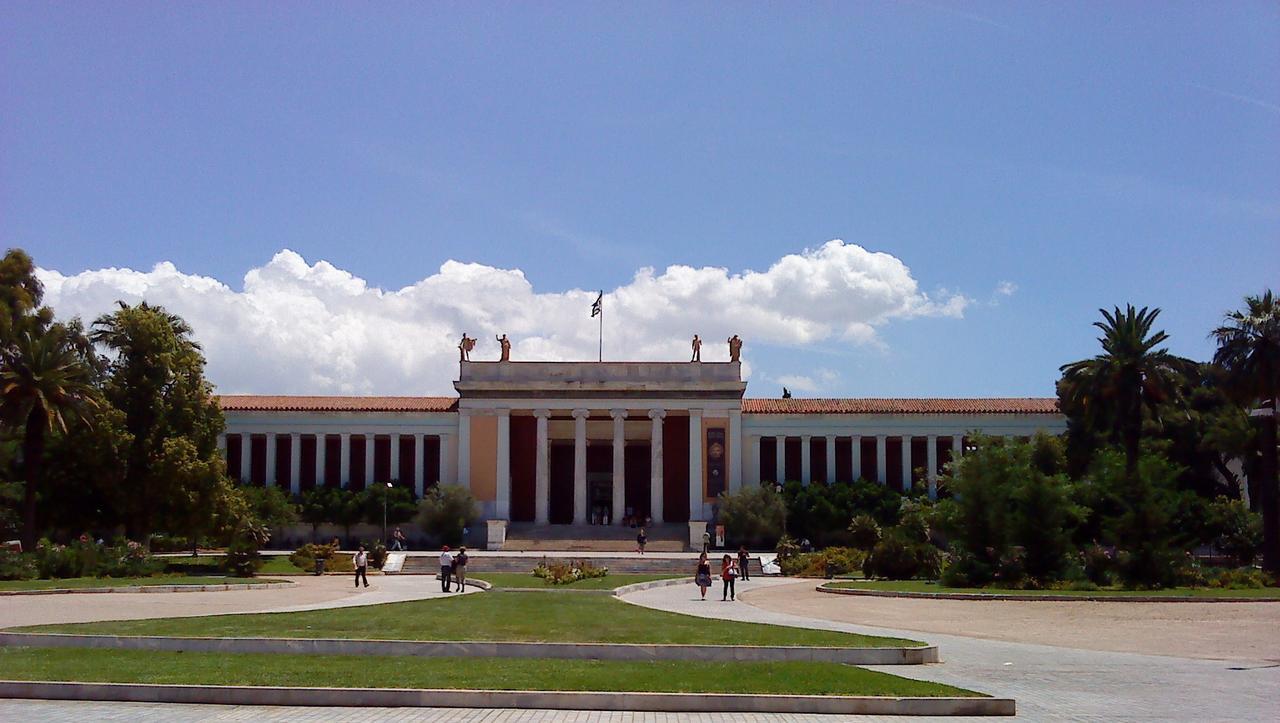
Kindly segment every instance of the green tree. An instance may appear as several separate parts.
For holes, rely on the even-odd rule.
[[[41,332],[23,331],[11,347],[4,349],[0,362],[0,414],[6,422],[23,427],[22,459],[24,487],[22,541],[25,549],[33,549],[38,535],[36,512],[47,436],[53,431],[67,432],[70,420],[83,415],[86,409],[96,404],[97,396],[92,383],[92,372],[74,347],[66,326],[55,324]]]
[[[182,482],[161,472],[162,465],[198,464],[202,474],[222,462],[217,450],[217,436],[224,428],[223,416],[203,375],[205,362],[198,344],[191,337],[191,328],[180,318],[146,302],[131,306],[121,302],[117,311],[96,319],[90,339],[112,351],[103,393],[108,402],[124,414],[124,427],[131,443],[124,461],[124,481],[116,491],[117,504],[131,537],[140,536],[159,528],[174,529],[178,523],[191,521],[181,510],[185,510]],[[185,439],[190,447],[165,449],[165,441],[176,438]],[[180,460],[163,460],[170,453],[182,455]],[[162,516],[172,511],[181,519],[166,519]]]
[[[38,336],[52,324],[54,317],[52,309],[42,306],[43,288],[35,273],[34,261],[22,249],[10,249],[0,261],[0,353],[12,353],[22,336],[28,333]]]
[[[338,504],[339,491],[333,488],[317,487],[303,493],[300,498],[299,511],[302,520],[312,526],[312,540],[317,541],[319,525],[333,521]]]
[[[1258,471],[1261,480],[1258,503],[1263,517],[1263,568],[1274,574],[1280,574],[1280,464],[1277,459],[1277,415],[1280,411],[1280,307],[1271,291],[1267,290],[1262,295],[1245,297],[1245,310],[1236,310],[1226,314],[1224,324],[1213,331],[1212,336],[1219,344],[1213,361],[1225,371],[1228,387],[1239,402],[1249,408],[1259,404],[1269,408],[1268,413],[1261,421],[1261,431],[1258,442],[1260,449]]]
[[[1104,431],[1121,444],[1125,452],[1126,470],[1133,474],[1137,468],[1144,419],[1157,414],[1161,404],[1177,391],[1181,373],[1190,368],[1191,362],[1158,347],[1169,338],[1164,331],[1151,331],[1160,310],[1136,309],[1130,303],[1123,312],[1117,306],[1112,313],[1100,308],[1104,320],[1093,324],[1103,332],[1098,340],[1104,349],[1101,355],[1061,366],[1063,376],[1057,387],[1063,411],[1087,430]]]
[[[1175,486],[1180,470],[1160,454],[1147,452],[1141,455],[1136,472],[1129,472],[1127,461],[1114,453],[1107,452],[1100,455],[1093,474],[1095,481],[1109,492],[1119,504],[1119,514],[1107,519],[1105,529],[1109,538],[1120,551],[1118,570],[1123,581],[1129,586],[1151,588],[1169,585],[1174,582],[1181,555],[1174,543],[1180,531],[1172,523],[1181,497]]]
[[[720,494],[717,519],[725,526],[727,538],[739,544],[758,546],[772,546],[784,533],[786,526],[786,503],[771,483],[762,485],[746,486],[736,492]]]
[[[277,530],[295,524],[299,519],[299,508],[282,488],[273,487],[242,487],[241,492],[244,497],[252,518],[269,530]]]
[[[470,491],[466,488],[458,485],[436,485],[429,489],[419,505],[419,510],[416,521],[423,530],[433,535],[446,544],[457,544],[463,542],[463,529],[473,523],[479,514],[478,506]]]
[[[147,531],[165,530],[171,534],[190,536],[194,553],[200,537],[227,537],[244,521],[253,517],[240,488],[227,477],[222,461],[215,456],[201,455],[192,441],[185,437],[173,437],[163,441],[152,462],[154,476],[165,479],[167,494],[155,501],[151,517],[161,527]]]

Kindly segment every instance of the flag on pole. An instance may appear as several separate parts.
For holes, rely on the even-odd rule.
[[[591,317],[593,318],[602,314],[602,308],[603,292],[600,290],[598,297],[593,304],[591,308]]]

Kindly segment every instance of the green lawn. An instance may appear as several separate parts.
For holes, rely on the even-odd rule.
[[[478,579],[491,583],[496,589],[513,588],[541,588],[561,590],[609,590],[627,585],[656,580],[668,579],[679,576],[655,574],[610,574],[602,578],[591,578],[562,585],[554,585],[529,573],[478,573],[467,577],[471,579]]]
[[[166,684],[481,689],[520,690],[690,692],[896,696],[980,696],[973,692],[934,683],[919,681],[841,664],[800,662],[772,663],[741,662],[721,663],[686,661],[616,661],[482,658],[440,658],[199,653],[82,649],[40,649],[0,647],[0,676],[7,679]]]
[[[604,595],[549,594],[541,592],[513,592],[497,594],[479,594],[350,608],[287,613],[269,613],[48,625],[24,629],[48,632],[193,637],[267,637],[432,640],[466,640],[582,643],[589,642],[792,646],[891,647],[923,645],[914,641],[799,628],[713,620],[638,607]],[[707,606],[720,604],[709,600]]]
[[[269,556],[263,556],[264,564],[258,574],[289,574],[312,573],[314,570],[302,570],[291,563],[287,555],[273,555]]]
[[[827,587],[925,593],[996,594],[1094,596],[1131,597],[1173,597],[1228,598],[1236,597],[1280,600],[1280,588],[1239,589],[1195,588],[1182,587],[1153,590],[1131,590],[1108,588],[1093,591],[1073,590],[1018,590],[995,588],[951,588],[932,581],[917,580],[903,581],[879,581],[857,582],[853,581],[828,583]]]
[[[138,578],[106,578],[86,577],[59,579],[51,579],[0,581],[0,592],[9,591],[58,589],[72,589],[106,587],[173,585],[267,584],[285,581],[259,578],[240,578],[216,576],[161,575],[152,577]]]

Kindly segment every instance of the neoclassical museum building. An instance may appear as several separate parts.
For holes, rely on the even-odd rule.
[[[864,478],[902,490],[924,484],[933,495],[941,466],[964,451],[969,434],[1026,437],[1040,430],[1061,434],[1066,424],[1053,398],[890,399],[886,398],[747,398],[740,362],[557,362],[463,361],[455,385],[457,397],[221,396],[227,428],[222,441],[230,475],[247,483],[280,486],[297,493],[320,485],[358,489],[390,481],[412,487],[419,497],[432,484],[466,485],[483,507],[491,544],[500,546],[506,521],[546,524],[617,524],[636,519],[703,527],[719,494],[747,485],[788,480],[806,483]]]

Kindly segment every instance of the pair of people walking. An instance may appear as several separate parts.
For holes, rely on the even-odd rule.
[[[466,569],[468,561],[468,557],[465,546],[461,546],[455,555],[446,544],[442,549],[440,560],[441,571],[440,576],[442,593],[452,592],[452,586],[456,584],[458,592],[465,592]]]
[[[739,562],[730,555],[724,554],[721,563],[720,578],[722,582],[722,601],[736,601],[736,580],[739,575]],[[699,558],[695,574],[695,582],[700,590],[700,599],[705,601],[708,589],[712,586],[712,571],[708,553],[702,552]]]

